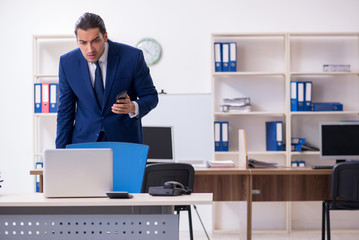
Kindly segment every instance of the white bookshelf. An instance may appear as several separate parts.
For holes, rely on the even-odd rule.
[[[266,161],[277,161],[280,166],[291,166],[291,160],[305,160],[308,166],[315,165],[329,165],[335,162],[321,160],[319,151],[291,152],[291,137],[303,137],[312,145],[319,147],[319,121],[359,120],[359,33],[266,33],[262,34],[238,33],[226,34],[212,34],[211,41],[212,63],[212,85],[214,121],[229,121],[229,152],[213,152],[216,160],[238,159],[238,129],[246,129],[248,157]],[[313,81],[312,102],[342,102],[345,111],[331,112],[291,112],[290,105],[290,83],[292,81]],[[214,61],[214,42],[237,42],[237,72],[215,72]],[[286,144],[284,151],[266,151],[265,121],[283,121],[283,139]],[[237,97],[251,97],[252,111],[244,113],[230,112],[221,112],[219,106],[224,98],[234,98]],[[285,212],[285,217],[282,231],[298,230],[291,227],[298,217],[293,209],[297,207],[296,203],[283,203],[277,210]],[[323,72],[323,64],[351,64],[351,72]],[[254,230],[264,230],[257,226],[254,216],[253,224]],[[310,203],[303,211],[307,211],[313,207]],[[261,204],[253,203],[260,208],[264,208]]]
[[[279,120],[284,121],[284,140],[287,144],[280,160],[285,161],[285,165],[290,166],[293,158],[305,157],[310,166],[313,159],[316,165],[320,155],[306,152],[300,153],[292,153],[290,143],[291,137],[305,137],[309,143],[318,146],[319,140],[319,121],[332,121],[354,119],[358,119],[359,111],[359,83],[358,79],[359,73],[359,33],[270,33],[258,34],[238,33],[230,34],[212,34],[212,59],[214,59],[213,42],[237,42],[237,72],[214,72],[214,61],[212,61],[212,90],[214,98],[214,120],[223,121],[229,121],[230,126],[229,143],[229,155],[235,157],[235,153],[238,153],[238,129],[242,128],[246,129],[249,156],[254,155],[260,156],[261,160],[271,159],[275,153],[265,151],[265,122]],[[338,112],[291,112],[290,105],[290,80],[307,81],[313,81],[313,102],[332,102],[337,101],[343,103],[344,111]],[[230,98],[237,97],[251,97],[252,112],[221,112],[219,106],[224,97]],[[351,72],[323,72],[323,64],[351,64]],[[215,156],[219,156],[222,160],[226,154],[215,152]]]
[[[59,59],[61,55],[77,47],[75,37],[72,35],[33,35],[33,84],[38,83],[58,83],[58,73]],[[43,162],[42,154],[45,149],[55,148],[56,126],[56,119],[57,113],[35,113],[33,109],[33,162],[35,167],[36,162]],[[35,92],[33,88],[31,92]]]

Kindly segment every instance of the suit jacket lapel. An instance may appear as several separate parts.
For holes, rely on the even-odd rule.
[[[108,40],[109,44],[108,57],[107,65],[106,82],[105,87],[104,98],[102,104],[102,109],[103,109],[107,101],[111,91],[112,86],[114,81],[115,75],[117,71],[117,67],[119,63],[119,57],[114,50],[113,48],[112,50],[112,42]]]

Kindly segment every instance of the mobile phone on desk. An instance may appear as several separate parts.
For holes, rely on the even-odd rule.
[[[106,195],[110,198],[132,198],[133,196],[133,195],[127,192],[121,191],[109,191],[111,192],[106,192]]]
[[[116,96],[116,102],[117,104],[117,100],[121,100],[126,99],[127,95],[127,90],[126,90],[122,92]]]

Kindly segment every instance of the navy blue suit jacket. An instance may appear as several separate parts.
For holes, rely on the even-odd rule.
[[[109,141],[131,142],[136,143],[142,143],[142,131],[141,118],[154,108],[155,108],[158,102],[158,95],[149,72],[149,69],[145,63],[142,51],[136,48],[108,40],[109,46],[105,90],[101,109],[97,102],[93,88],[91,83],[87,60],[83,56],[79,48],[72,51],[60,57],[59,72],[59,103],[57,119],[57,127],[56,148],[64,148],[69,144],[97,141],[99,132],[103,129]],[[111,107],[116,101],[116,95],[125,90],[132,101],[137,101],[139,108],[139,114],[138,118],[130,118],[128,114],[115,114],[111,111]]]

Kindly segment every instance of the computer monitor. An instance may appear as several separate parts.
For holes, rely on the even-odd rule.
[[[359,160],[359,122],[342,121],[344,122],[320,122],[320,159],[335,160],[338,162],[346,160]]]
[[[174,151],[173,130],[173,126],[143,126],[143,143],[149,146],[149,151],[148,156],[147,163],[162,162],[174,162],[175,158],[174,157]]]

